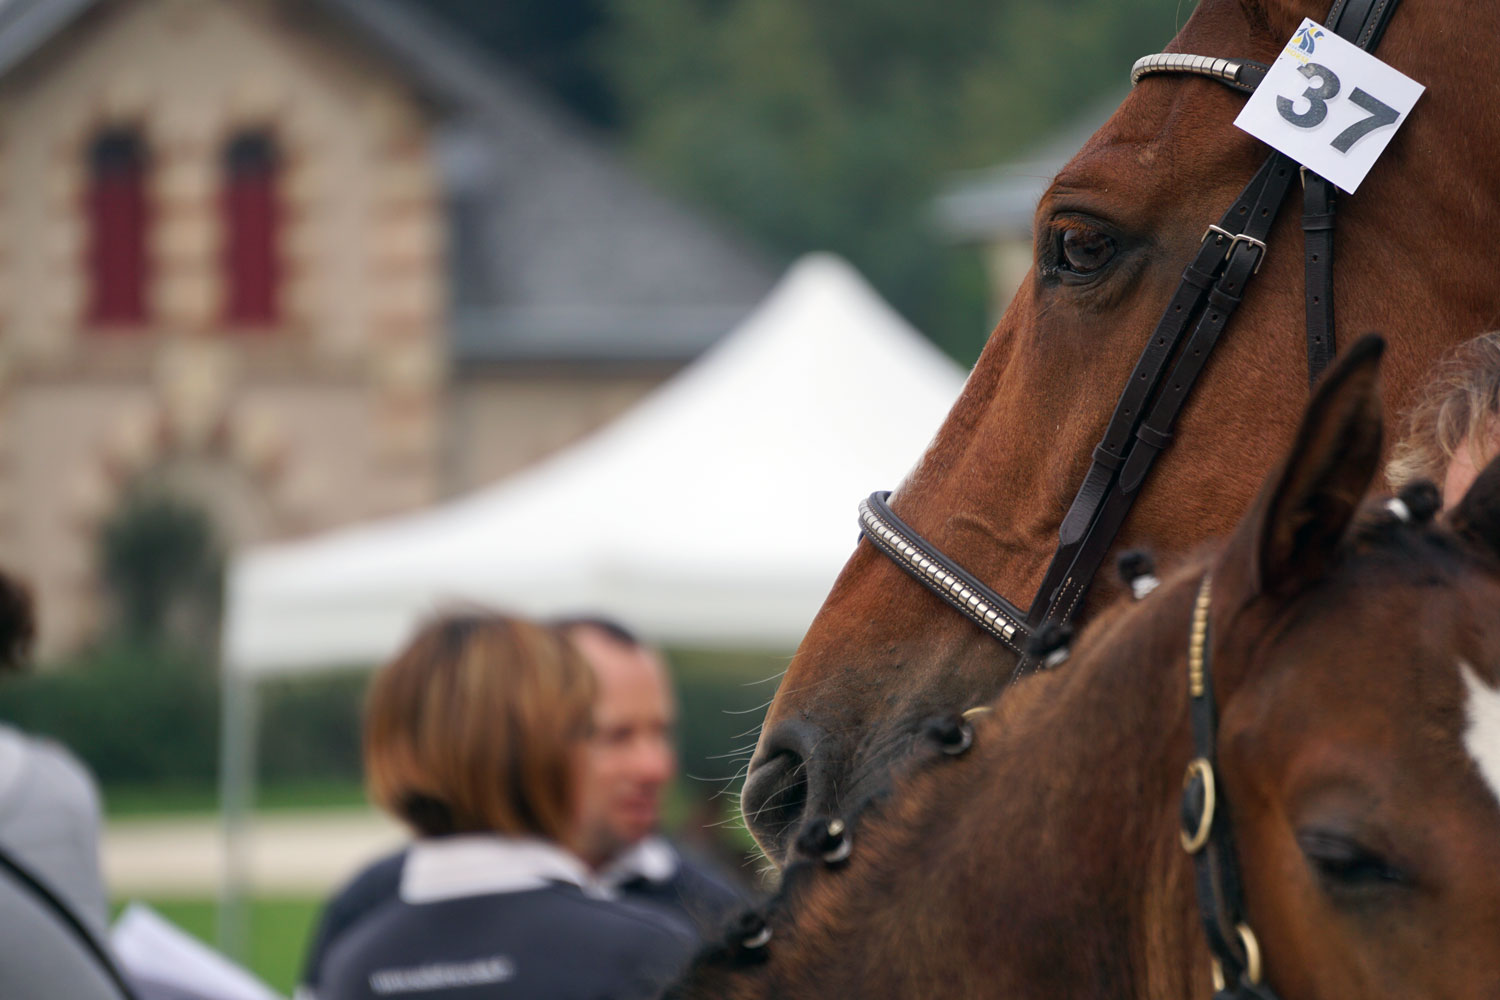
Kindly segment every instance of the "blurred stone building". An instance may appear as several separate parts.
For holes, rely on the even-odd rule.
[[[207,509],[229,545],[275,539],[414,508],[502,476],[611,418],[726,331],[768,288],[772,275],[754,251],[652,190],[548,101],[399,0],[10,0],[0,7],[0,559],[38,589],[45,650],[61,651],[92,635],[102,616],[95,543],[101,524],[139,484],[161,484]]]

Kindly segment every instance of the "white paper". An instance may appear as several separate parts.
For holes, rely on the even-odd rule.
[[[1313,20],[1305,18],[1235,121],[1236,125],[1350,193],[1355,192],[1426,88]]]
[[[216,1000],[282,1000],[277,993],[251,974],[171,923],[144,904],[132,901],[117,919],[110,934],[110,944],[120,964],[127,974]]]

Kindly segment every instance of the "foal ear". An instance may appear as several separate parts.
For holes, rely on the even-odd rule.
[[[1318,384],[1302,420],[1290,454],[1280,468],[1269,477],[1232,543],[1231,551],[1245,559],[1249,597],[1266,594],[1287,596],[1323,576],[1374,477],[1380,458],[1382,419],[1378,372],[1385,341],[1377,335],[1367,335],[1348,348]]]
[[[1472,544],[1496,557],[1500,557],[1500,455],[1496,455],[1479,474],[1449,516],[1449,523],[1455,532]]]

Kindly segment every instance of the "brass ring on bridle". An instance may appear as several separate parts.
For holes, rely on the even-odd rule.
[[[1182,847],[1189,854],[1196,854],[1206,843],[1211,832],[1216,804],[1216,792],[1213,768],[1207,759],[1199,757],[1189,763],[1184,780],[1184,789],[1190,788],[1195,776],[1201,777],[1203,788],[1203,803],[1196,829],[1190,834],[1185,828],[1179,831]]]

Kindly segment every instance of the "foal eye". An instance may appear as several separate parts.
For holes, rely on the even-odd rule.
[[[1089,275],[1103,268],[1114,257],[1116,246],[1114,239],[1100,231],[1072,226],[1061,233],[1061,259],[1068,270],[1081,275]]]
[[[1370,889],[1409,883],[1409,877],[1376,852],[1344,835],[1325,832],[1312,831],[1299,834],[1297,839],[1305,856],[1325,886],[1335,890]]]

